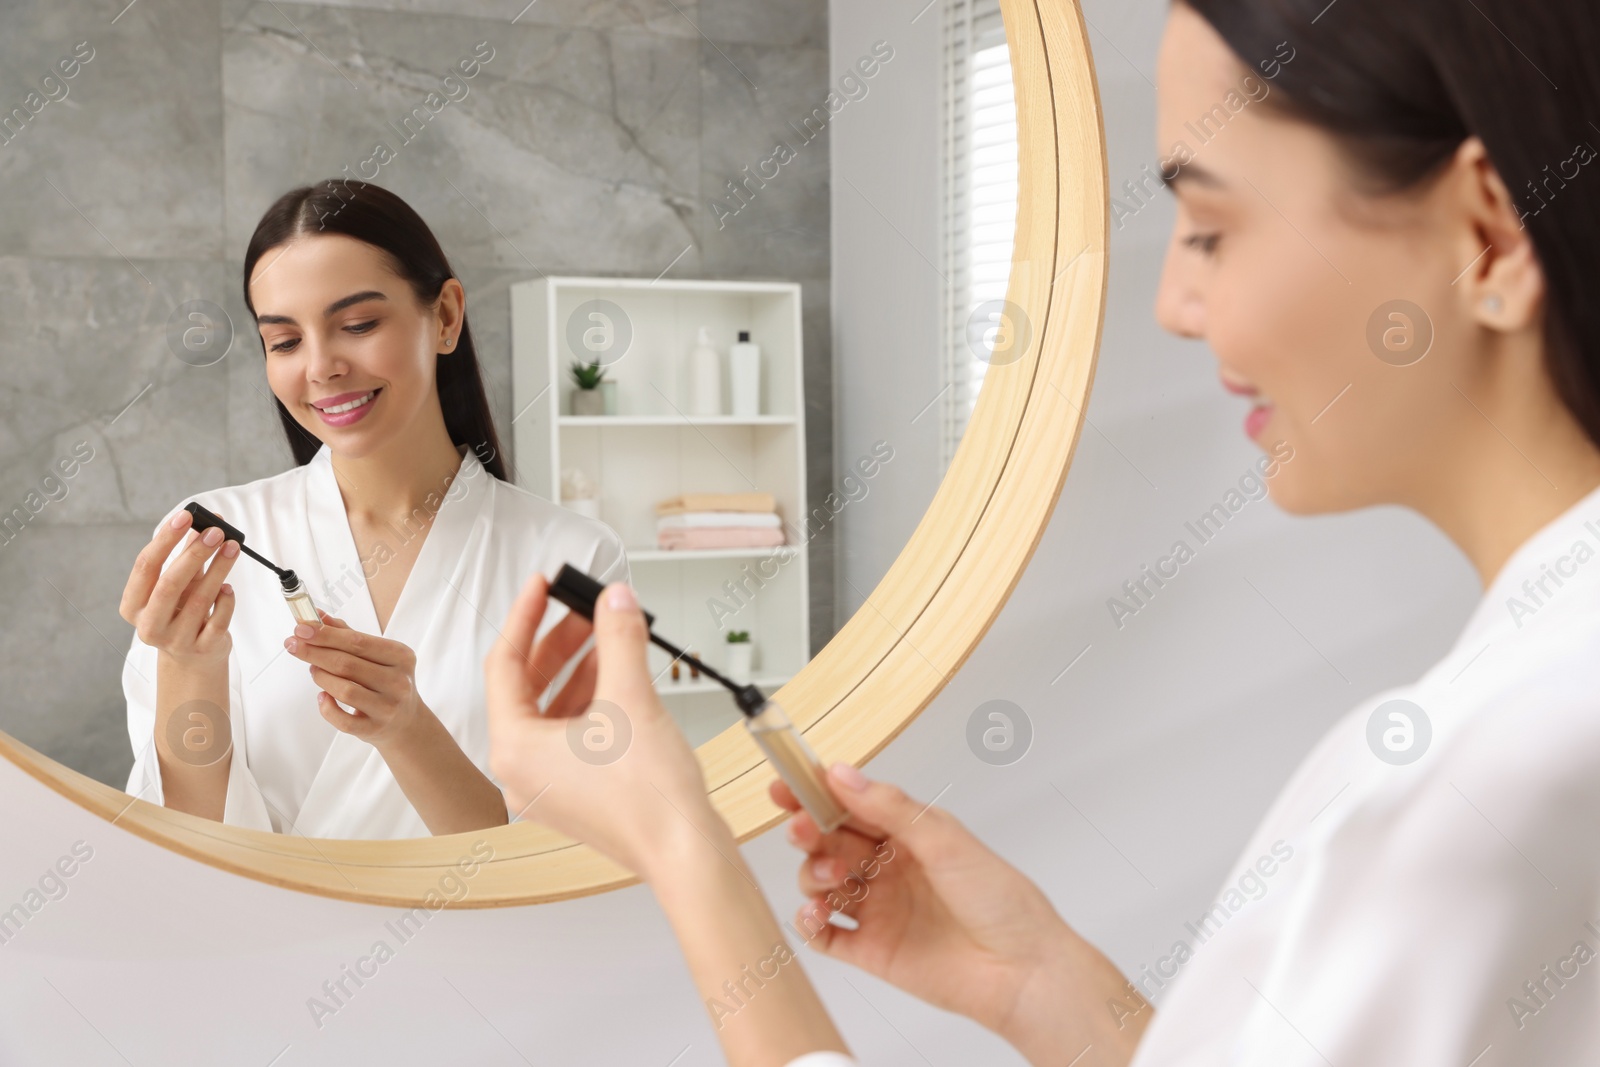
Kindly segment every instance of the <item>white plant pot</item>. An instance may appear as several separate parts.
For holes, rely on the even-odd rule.
[[[754,645],[747,642],[727,644],[726,673],[735,680],[748,685],[752,679],[754,668]]]
[[[576,389],[571,394],[572,415],[577,416],[593,416],[605,414],[604,405],[604,397],[599,389],[588,390]]]
[[[599,511],[599,498],[589,497],[563,501],[562,506],[568,510],[591,519],[597,520],[600,518]]]

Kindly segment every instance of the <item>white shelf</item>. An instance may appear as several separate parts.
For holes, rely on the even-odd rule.
[[[699,281],[559,276],[512,283],[512,409],[518,413],[512,443],[520,485],[545,499],[560,501],[561,474],[571,467],[585,472],[598,486],[598,515],[628,546],[632,580],[642,604],[657,617],[660,632],[703,655],[716,656],[730,629],[751,631],[762,686],[782,684],[809,660],[809,553],[800,545],[712,550],[668,550],[657,547],[656,504],[679,494],[770,492],[791,540],[801,540],[811,510],[807,496],[801,286],[792,282]],[[761,349],[762,378],[757,416],[688,415],[686,360],[703,326],[722,358],[743,330]],[[628,348],[602,360],[616,386],[618,415],[572,415],[570,363],[606,355],[589,347],[591,337],[628,338]],[[660,692],[698,698],[708,709],[719,686],[709,680],[696,684],[663,682]],[[664,652],[650,650],[655,671],[666,665]]]
[[[669,673],[656,681],[656,690],[659,695],[687,695],[717,692],[729,692],[719,683],[703,678],[697,681],[682,680],[677,683],[671,682]],[[760,688],[770,697],[772,692],[790,680],[788,676],[755,676],[750,683]],[[680,666],[680,670],[687,674],[687,668]],[[730,702],[733,696],[729,693]]]
[[[796,417],[787,415],[729,416],[694,416],[672,414],[668,415],[610,415],[588,416],[559,415],[557,420],[559,425],[566,427],[606,427],[615,426],[638,427],[656,426],[675,427],[704,425],[709,426],[749,426],[774,425],[793,426],[797,421]]]
[[[705,550],[667,550],[656,548],[627,548],[627,555],[630,563],[671,562],[685,562],[699,560],[718,560],[764,558],[786,551],[796,554],[805,551],[806,545],[787,544],[782,546]]]

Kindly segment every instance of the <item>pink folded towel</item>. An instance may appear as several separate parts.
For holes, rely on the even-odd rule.
[[[662,549],[683,550],[702,550],[775,547],[785,544],[784,530],[779,528],[723,527],[696,527],[681,529],[658,529],[658,544]]]

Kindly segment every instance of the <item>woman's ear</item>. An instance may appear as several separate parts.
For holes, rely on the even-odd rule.
[[[440,354],[446,354],[454,351],[464,323],[465,309],[464,289],[458,279],[453,277],[446,280],[441,288],[436,310],[439,331],[438,348]]]
[[[1494,167],[1481,140],[1474,136],[1467,138],[1458,149],[1452,167],[1461,178],[1463,205],[1473,248],[1463,257],[1473,261],[1458,281],[1469,317],[1485,327],[1507,333],[1540,328],[1545,291],[1545,277],[1522,212]]]

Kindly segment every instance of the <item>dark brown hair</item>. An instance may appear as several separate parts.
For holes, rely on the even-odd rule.
[[[1547,367],[1559,396],[1593,442],[1600,446],[1600,304],[1589,289],[1600,276],[1600,166],[1564,174],[1567,163],[1582,167],[1595,158],[1600,131],[1590,120],[1600,113],[1600,9],[1594,0],[1387,0],[1181,0],[1207,21],[1252,72],[1286,40],[1295,51],[1293,61],[1282,64],[1269,103],[1282,113],[1327,131],[1341,146],[1368,193],[1397,193],[1417,188],[1442,171],[1465,138],[1476,134],[1515,201],[1545,276],[1547,291],[1544,328]]]
[[[248,244],[244,262],[244,298],[254,317],[248,282],[261,255],[297,237],[338,233],[360,240],[384,252],[396,274],[408,282],[420,303],[431,307],[438,299],[445,281],[455,276],[445,255],[430,229],[417,213],[396,194],[372,184],[338,178],[291,190],[279,198],[262,216]],[[460,335],[449,356],[437,360],[436,383],[445,423],[452,442],[472,449],[492,476],[509,481],[486,395],[469,323],[464,315]],[[297,464],[306,465],[321,445],[301,427],[280,400],[274,402]]]

